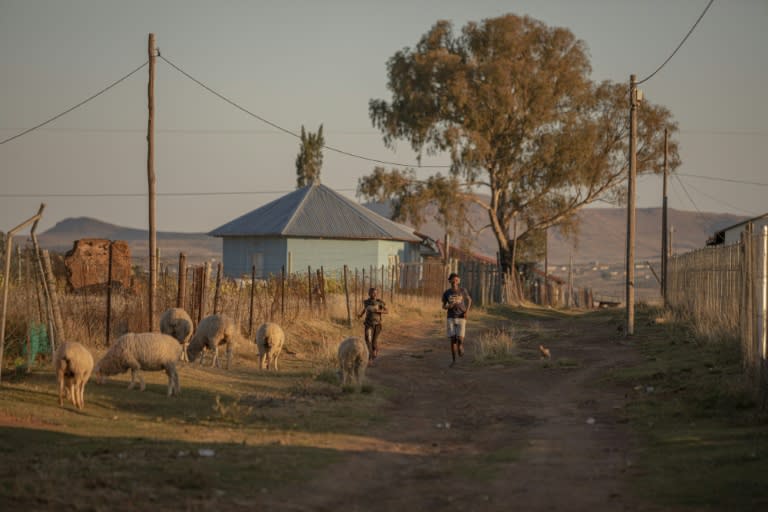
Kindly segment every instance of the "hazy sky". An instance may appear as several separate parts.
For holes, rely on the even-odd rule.
[[[70,109],[146,62],[148,33],[154,33],[161,54],[197,80],[254,114],[292,131],[324,129],[326,145],[374,159],[415,165],[415,157],[405,142],[394,152],[385,147],[367,112],[371,98],[391,99],[386,88],[386,62],[397,50],[412,46],[439,18],[452,21],[457,32],[465,23],[509,13],[529,15],[551,26],[567,27],[589,47],[594,79],[626,83],[633,72],[641,80],[655,71],[680,43],[709,0],[517,0],[340,1],[0,0],[0,142]],[[640,87],[649,101],[669,107],[679,125],[682,165],[671,184],[670,207],[679,209],[758,215],[768,211],[768,172],[760,155],[768,144],[768,0],[721,0],[714,3],[683,47],[660,72]],[[6,231],[34,214],[42,201],[47,204],[41,231],[68,217],[86,216],[125,226],[146,228],[148,218],[146,157],[147,67],[103,94],[40,129],[0,145],[0,230]],[[157,178],[157,227],[164,231],[208,231],[295,188],[295,160],[300,141],[232,106],[158,59],[155,92],[156,111],[155,166]],[[358,178],[371,173],[374,163],[325,150],[321,182],[353,198]],[[648,176],[639,182],[638,206],[649,207],[661,205],[661,178]],[[446,157],[424,158],[423,164],[446,164]]]

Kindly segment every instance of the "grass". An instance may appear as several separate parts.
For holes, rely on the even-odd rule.
[[[634,482],[640,495],[653,495],[663,506],[704,507],[714,510],[755,510],[768,505],[768,494],[765,487],[765,475],[768,471],[768,416],[757,405],[742,375],[741,356],[738,340],[717,338],[697,333],[697,328],[681,319],[669,319],[661,323],[651,323],[633,338],[643,356],[643,362],[636,366],[614,371],[609,378],[629,389],[631,400],[623,414],[640,436],[641,444],[640,459],[636,461]],[[656,310],[641,312],[640,322],[664,315]]]
[[[143,372],[147,383],[146,391],[126,390],[129,374],[110,378],[103,386],[89,381],[84,411],[58,406],[53,372],[44,368],[3,383],[0,403],[0,455],[0,503],[37,508],[70,506],[98,510],[131,510],[131,498],[145,492],[153,494],[141,502],[176,503],[181,492],[190,508],[200,508],[204,504],[231,505],[231,499],[245,500],[280,487],[287,482],[303,480],[340,459],[345,450],[323,448],[323,437],[365,436],[372,426],[387,421],[380,412],[385,398],[371,387],[367,393],[344,394],[337,381],[332,384],[316,378],[308,361],[286,359],[282,373],[256,371],[255,358],[241,357],[232,371],[180,364],[181,396],[170,398],[166,396],[167,378],[163,372]]]

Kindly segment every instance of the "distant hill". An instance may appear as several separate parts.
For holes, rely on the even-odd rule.
[[[599,262],[606,263],[624,262],[625,253],[626,210],[615,208],[587,208],[579,213],[580,224],[576,242],[565,239],[554,229],[550,231],[549,246],[549,261],[553,264],[564,264],[568,262],[572,246],[575,263]],[[146,265],[148,249],[148,235],[146,230],[122,227],[86,217],[65,219],[38,236],[42,248],[62,253],[71,249],[74,241],[83,238],[102,238],[128,241],[135,264]],[[675,253],[685,252],[705,246],[706,239],[720,229],[744,221],[747,217],[728,214],[691,212],[669,209],[670,224],[675,228],[672,241]],[[194,264],[213,259],[221,260],[222,240],[203,233],[157,232],[157,239],[162,263],[175,263],[180,252],[185,252],[189,263]],[[637,210],[637,227],[636,258],[638,262],[658,259],[660,252],[661,208],[644,208]],[[492,235],[487,229],[475,241],[474,250],[490,256],[496,255],[497,245]],[[437,222],[431,221],[419,227],[419,231],[440,240],[444,234]],[[368,208],[387,217],[390,209],[387,204],[367,204]],[[473,214],[474,225],[482,225],[485,215],[477,209]]]
[[[140,265],[145,264],[148,257],[148,230],[123,227],[86,217],[68,218],[59,222],[52,228],[38,235],[39,242],[42,247],[52,251],[64,253],[71,249],[75,240],[86,238],[99,238],[126,241],[129,245],[134,263]],[[157,245],[160,251],[162,263],[178,262],[179,252],[185,252],[188,263],[195,264],[215,258],[220,260],[222,241],[218,238],[211,237],[204,233],[166,232],[158,231],[157,236]]]
[[[626,210],[619,208],[588,208],[580,211],[578,232],[575,240],[567,240],[555,229],[551,229],[549,235],[549,262],[555,264],[568,263],[572,247],[574,263],[602,262],[607,263],[623,262],[626,254],[625,242],[627,225]],[[693,212],[669,209],[669,223],[674,229],[672,244],[675,252],[680,253],[704,247],[707,239],[717,231],[749,218],[730,214]],[[636,240],[635,251],[637,261],[660,259],[661,245],[661,208],[642,208],[637,210]],[[493,257],[499,249],[492,233],[486,228],[474,242],[474,251]],[[441,240],[445,232],[433,219],[417,229],[422,233]],[[473,204],[470,208],[470,217],[473,225],[479,227],[488,223],[486,214]],[[379,214],[389,216],[391,209],[386,203],[365,205]]]

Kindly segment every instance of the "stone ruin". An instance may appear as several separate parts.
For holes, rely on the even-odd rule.
[[[108,283],[109,267],[109,249],[110,241],[105,239],[81,239],[75,241],[72,249],[65,254],[64,259],[67,276],[67,282],[69,289],[76,291],[86,289],[106,287]],[[131,287],[132,281],[132,273],[130,249],[126,241],[112,241],[112,285],[127,289]]]

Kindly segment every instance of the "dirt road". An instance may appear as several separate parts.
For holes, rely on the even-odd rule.
[[[627,484],[633,469],[631,432],[620,416],[627,392],[599,379],[610,369],[629,364],[639,356],[633,348],[617,343],[615,322],[560,319],[536,320],[537,334],[522,351],[523,359],[515,364],[481,366],[472,363],[472,342],[491,326],[470,320],[467,355],[454,367],[449,369],[450,356],[440,323],[434,321],[425,333],[424,325],[386,325],[380,359],[367,373],[377,392],[392,392],[386,422],[369,433],[374,442],[370,450],[349,453],[320,476],[298,488],[289,488],[269,498],[268,509],[334,511],[511,511],[626,511],[655,510],[630,493]],[[537,344],[544,343],[552,352],[551,362],[538,360]]]

